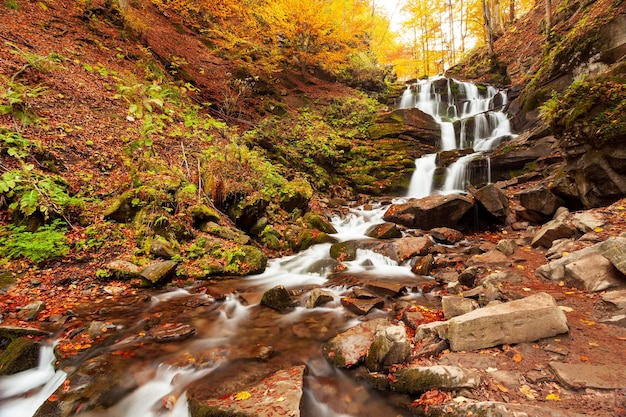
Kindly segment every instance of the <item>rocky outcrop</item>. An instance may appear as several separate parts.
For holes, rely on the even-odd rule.
[[[419,199],[414,199],[404,203],[391,205],[384,215],[386,221],[397,223],[415,229],[430,229],[443,226],[455,228],[462,227],[465,214],[474,206],[474,202],[468,197],[458,194],[451,194],[449,195],[434,195]]]

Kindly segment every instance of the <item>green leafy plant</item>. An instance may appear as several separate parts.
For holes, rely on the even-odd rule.
[[[27,218],[37,212],[41,214],[46,221],[49,217],[62,216],[71,208],[80,206],[84,203],[83,199],[71,196],[67,192],[67,185],[61,177],[41,174],[33,171],[34,167],[32,164],[22,164],[22,168],[4,172],[0,178],[0,207],[7,204],[10,211],[17,211]]]
[[[4,2],[4,6],[9,9],[14,10],[18,10],[19,7],[17,1],[15,0],[7,0]]]
[[[27,51],[9,42],[6,43],[11,47],[11,53],[17,55],[26,61],[26,65],[12,77],[14,79],[23,71],[27,68],[30,67],[40,72],[46,73],[55,70],[63,68],[60,64],[66,59],[60,53],[52,52],[46,56]]]
[[[0,115],[11,115],[14,121],[19,121],[24,126],[38,123],[41,119],[32,108],[32,100],[41,96],[47,92],[47,88],[41,85],[29,86],[5,77],[1,77],[0,82]]]
[[[42,226],[37,230],[33,232],[27,230],[25,226],[18,226],[10,225],[0,227],[0,256],[6,259],[16,259],[25,258],[36,264],[51,260],[62,258],[69,253],[69,247],[65,232],[65,225],[61,220],[56,220],[50,224]]]
[[[0,129],[0,153],[6,152],[7,156],[15,157],[20,159],[25,158],[29,154],[32,143],[21,135],[21,133],[4,129]]]

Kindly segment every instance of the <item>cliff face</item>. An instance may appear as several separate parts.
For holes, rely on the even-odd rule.
[[[514,129],[522,135],[508,147],[516,147],[515,152],[539,156],[532,150],[544,149],[538,165],[552,191],[564,198],[571,207],[597,207],[614,201],[626,193],[625,161],[622,148],[626,140],[626,130],[624,126],[624,85],[626,78],[626,4],[622,2],[580,0],[575,2],[553,2],[553,27],[548,38],[545,34],[545,6],[541,3],[511,26],[495,43],[496,61],[488,59],[484,51],[478,51],[465,62],[453,68],[451,74],[508,86],[511,100],[508,108]],[[511,152],[501,149],[496,152],[495,163],[511,159]],[[552,143],[551,149],[546,149],[546,143]],[[550,164],[541,164],[546,159]]]

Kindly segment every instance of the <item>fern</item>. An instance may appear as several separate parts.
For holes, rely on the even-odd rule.
[[[40,227],[37,231],[33,232],[26,230],[25,226],[14,226],[12,225],[0,227],[0,257],[7,259],[18,259],[25,258],[36,264],[46,261],[61,258],[65,256],[69,253],[69,247],[65,233],[65,225],[60,220],[56,220],[50,224]]]

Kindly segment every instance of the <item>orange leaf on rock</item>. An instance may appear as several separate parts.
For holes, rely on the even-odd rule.
[[[522,354],[518,353],[516,353],[513,357],[513,361],[517,363],[521,362],[523,359],[523,358]]]

